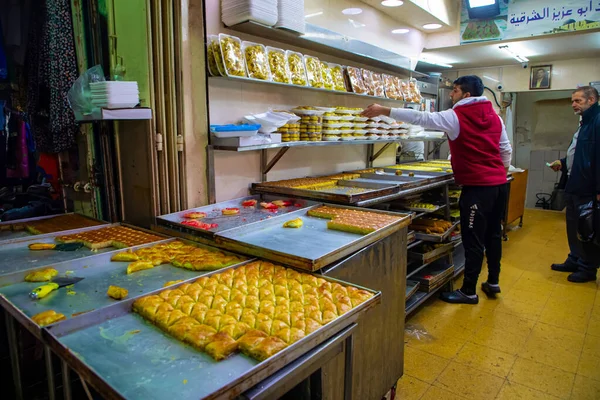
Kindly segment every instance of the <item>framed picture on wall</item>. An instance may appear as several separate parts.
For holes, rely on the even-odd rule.
[[[550,89],[551,87],[552,65],[544,65],[542,66],[535,66],[531,67],[530,76],[530,90],[545,89]]]

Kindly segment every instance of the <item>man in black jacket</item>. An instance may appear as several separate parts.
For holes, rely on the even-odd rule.
[[[574,91],[572,95],[572,106],[575,113],[581,116],[580,128],[574,139],[569,150],[574,147],[574,153],[571,161],[568,156],[563,165],[569,169],[569,177],[565,188],[567,205],[566,212],[567,234],[569,242],[570,252],[569,256],[563,264],[552,264],[552,270],[572,273],[567,277],[569,281],[579,283],[595,281],[597,270],[600,265],[600,248],[591,243],[581,242],[577,236],[577,224],[579,216],[579,207],[589,202],[595,197],[600,201],[600,111],[598,91],[590,86],[583,86]],[[558,167],[555,162],[551,165]],[[572,166],[566,165],[572,162]]]

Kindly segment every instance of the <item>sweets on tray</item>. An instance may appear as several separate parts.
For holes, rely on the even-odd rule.
[[[290,73],[287,61],[286,52],[281,49],[267,46],[268,59],[273,81],[281,83],[290,83]]]
[[[414,220],[411,224],[409,229],[421,232],[427,234],[442,234],[452,227],[452,223],[441,219],[433,218],[422,218],[420,219]]]
[[[103,224],[102,222],[96,221],[77,214],[66,214],[35,221],[25,222],[24,224],[26,229],[33,234],[44,234],[67,230],[77,229],[86,227],[97,226]]]
[[[56,240],[62,243],[82,243],[87,247],[91,249],[99,249],[108,247],[125,248],[157,241],[165,239],[163,237],[122,226],[115,226],[68,235],[58,236]]]
[[[128,290],[117,286],[111,285],[110,285],[107,291],[107,295],[112,298],[116,300],[121,300],[128,296]]]
[[[32,316],[33,323],[34,322],[40,326],[44,326],[49,325],[56,322],[61,321],[66,319],[65,315],[58,313],[53,310],[47,310]]]
[[[318,88],[323,88],[324,84],[322,78],[321,63],[319,59],[315,57],[305,55],[304,60],[308,82],[311,87]]]
[[[175,338],[209,355],[219,361],[239,351],[261,361],[270,357],[371,298],[372,294],[364,290],[329,282],[324,279],[266,262],[256,261],[244,266],[201,278],[191,283],[185,283],[173,289],[164,290],[158,294],[143,297],[133,302],[133,310],[144,318]]]
[[[307,213],[308,215],[320,218],[331,219],[328,223],[328,229],[343,231],[365,235],[373,232],[399,220],[401,217],[371,212],[327,206],[322,206],[317,208],[309,210]]]
[[[302,54],[288,50],[286,53],[291,80],[292,84],[302,86],[306,86],[307,84],[306,70],[304,65],[303,58]]]
[[[271,80],[271,74],[267,55],[267,51],[264,45],[252,42],[244,41],[242,45],[244,52],[247,71],[249,77],[262,80]]]
[[[246,77],[246,71],[244,59],[244,55],[242,49],[242,43],[239,38],[221,33],[219,36],[219,40],[224,62],[225,73],[230,76]]]
[[[329,63],[329,67],[331,68],[331,72],[332,78],[334,85],[334,90],[339,91],[347,91],[345,81],[344,75],[344,71],[342,66],[338,64]]]
[[[279,187],[283,187],[301,189],[312,189],[334,185],[336,181],[331,179],[323,178],[297,178],[293,179],[277,181],[265,182],[261,184],[262,186]]]
[[[45,282],[49,281],[54,277],[58,275],[58,270],[51,268],[45,268],[45,269],[34,271],[26,275],[24,279],[27,282]]]
[[[119,261],[134,262],[128,266],[128,273],[157,266],[162,264],[171,263],[173,266],[198,271],[208,271],[215,270],[239,263],[244,260],[240,257],[226,254],[220,251],[188,245],[178,240],[143,248],[133,251],[129,251],[118,253],[112,256],[111,261]],[[144,264],[135,264],[135,262],[140,262]]]

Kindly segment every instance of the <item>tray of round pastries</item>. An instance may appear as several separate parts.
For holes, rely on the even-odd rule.
[[[177,399],[216,399],[233,398],[252,387],[356,321],[381,301],[381,293],[327,277],[314,275],[264,261],[254,261],[185,281],[171,287],[119,302],[113,306],[83,315],[77,319],[63,321],[44,330],[48,342],[54,352],[69,361],[70,367],[82,375],[104,396],[114,398],[166,399],[177,393]]]
[[[357,251],[378,240],[388,236],[408,225],[411,219],[411,215],[378,210],[341,206],[325,205],[321,203],[310,207],[256,223],[222,232],[216,235],[216,242],[222,247],[232,251],[264,258],[311,271],[316,271]]]

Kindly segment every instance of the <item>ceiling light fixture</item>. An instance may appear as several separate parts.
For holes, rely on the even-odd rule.
[[[427,24],[423,25],[423,28],[427,30],[433,30],[441,28],[442,26],[441,24],[433,23],[429,24]]]
[[[306,19],[314,17],[321,15],[323,15],[324,12],[322,11],[318,11],[320,12],[317,12],[305,15],[305,19]]]
[[[380,4],[386,7],[395,7],[402,6],[404,2],[401,0],[383,0]]]
[[[409,32],[410,30],[406,28],[402,28],[398,29],[395,29],[391,31],[394,34],[405,34]]]
[[[349,8],[342,10],[342,12],[345,15],[357,15],[362,13],[364,11],[360,8]]]
[[[526,57],[519,55],[509,48],[508,45],[502,45],[504,46],[499,46],[500,49],[508,53],[512,57],[518,61],[522,63],[524,62],[528,62],[529,61]]]

